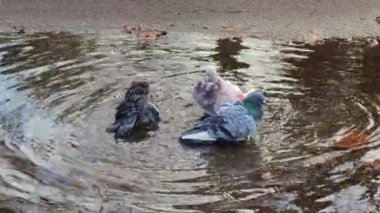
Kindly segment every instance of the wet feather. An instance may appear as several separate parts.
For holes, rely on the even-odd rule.
[[[115,138],[124,138],[129,137],[132,132],[135,128],[144,128],[150,130],[158,128],[158,124],[160,120],[159,111],[157,107],[151,102],[151,97],[149,84],[145,82],[133,82],[130,88],[126,92],[124,97],[124,101],[119,104],[116,110],[115,120],[113,124],[106,128],[106,132],[115,133]]]

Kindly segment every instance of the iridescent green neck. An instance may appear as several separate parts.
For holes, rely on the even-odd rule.
[[[243,103],[243,105],[249,112],[254,118],[256,120],[261,120],[262,116],[263,115],[261,106],[259,105],[246,100],[244,100]]]

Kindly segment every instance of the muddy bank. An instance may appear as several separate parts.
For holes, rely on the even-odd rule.
[[[317,1],[311,0],[286,1],[264,0],[210,0],[206,1],[200,0],[187,1],[183,0],[162,0],[158,1],[144,0],[130,0],[122,1],[112,0],[104,1],[100,0],[66,1],[55,0],[51,1],[42,0],[20,1],[0,0],[0,30],[4,31],[11,30],[11,26],[20,24],[26,26],[28,31],[54,30],[77,31],[75,32],[96,31],[106,32],[111,31],[120,31],[123,25],[141,22],[148,26],[186,32],[191,31],[224,35],[225,34],[242,34],[275,39],[290,39],[301,38],[309,31],[314,30],[318,36],[329,37],[371,36],[380,34],[380,25],[375,21],[380,14],[380,0],[351,0],[341,1],[321,0]]]

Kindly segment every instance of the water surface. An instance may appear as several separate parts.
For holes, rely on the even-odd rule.
[[[378,190],[379,172],[362,169],[360,161],[380,157],[380,46],[372,47],[363,39],[344,40],[330,39],[313,46],[300,43],[282,43],[255,39],[217,38],[200,34],[169,33],[169,37],[154,41],[142,41],[128,34],[81,34],[42,32],[26,35],[0,34],[0,104],[1,138],[0,207],[7,209],[41,212],[125,212],[132,211],[153,212],[197,212],[251,210],[258,212],[377,212],[380,206],[375,194]],[[245,92],[254,87],[264,91],[269,101],[261,128],[254,141],[239,147],[186,147],[177,142],[181,132],[191,127],[202,114],[190,96],[196,81],[202,78],[203,66],[211,64],[218,66],[221,76],[239,85]],[[112,135],[105,132],[105,127],[112,123],[116,105],[120,102],[125,90],[135,78],[151,82],[155,100],[161,111],[163,120],[158,131],[152,132],[133,142],[116,144]],[[361,131],[369,138],[363,149],[352,151],[329,148],[343,135],[354,130]]]

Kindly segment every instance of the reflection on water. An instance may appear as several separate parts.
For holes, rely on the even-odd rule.
[[[379,157],[380,134],[380,73],[380,47],[369,47],[364,41],[331,39],[314,46],[302,44],[280,44],[254,39],[241,40],[237,38],[217,39],[199,34],[184,35],[172,32],[169,37],[154,41],[139,41],[129,35],[75,35],[68,33],[37,33],[30,35],[0,35],[0,105],[1,136],[0,209],[27,210],[34,212],[74,211],[91,212],[121,212],[136,211],[188,212],[254,209],[260,212],[288,211],[293,212],[374,212],[380,207],[374,195],[378,193],[379,171],[362,169],[360,161]],[[244,91],[254,88],[262,89],[269,98],[263,125],[254,142],[240,147],[213,147],[191,148],[181,145],[177,140],[181,132],[194,124],[202,113],[190,96],[196,81],[202,77],[202,67],[211,63],[219,65],[222,76],[240,85]],[[103,131],[113,120],[115,106],[119,103],[125,90],[133,79],[148,80],[152,85],[154,98],[161,111],[163,120],[158,131],[149,133],[144,140],[134,143],[114,143],[113,136]],[[330,149],[339,136],[356,129],[362,131],[370,138],[364,149],[354,151]]]

